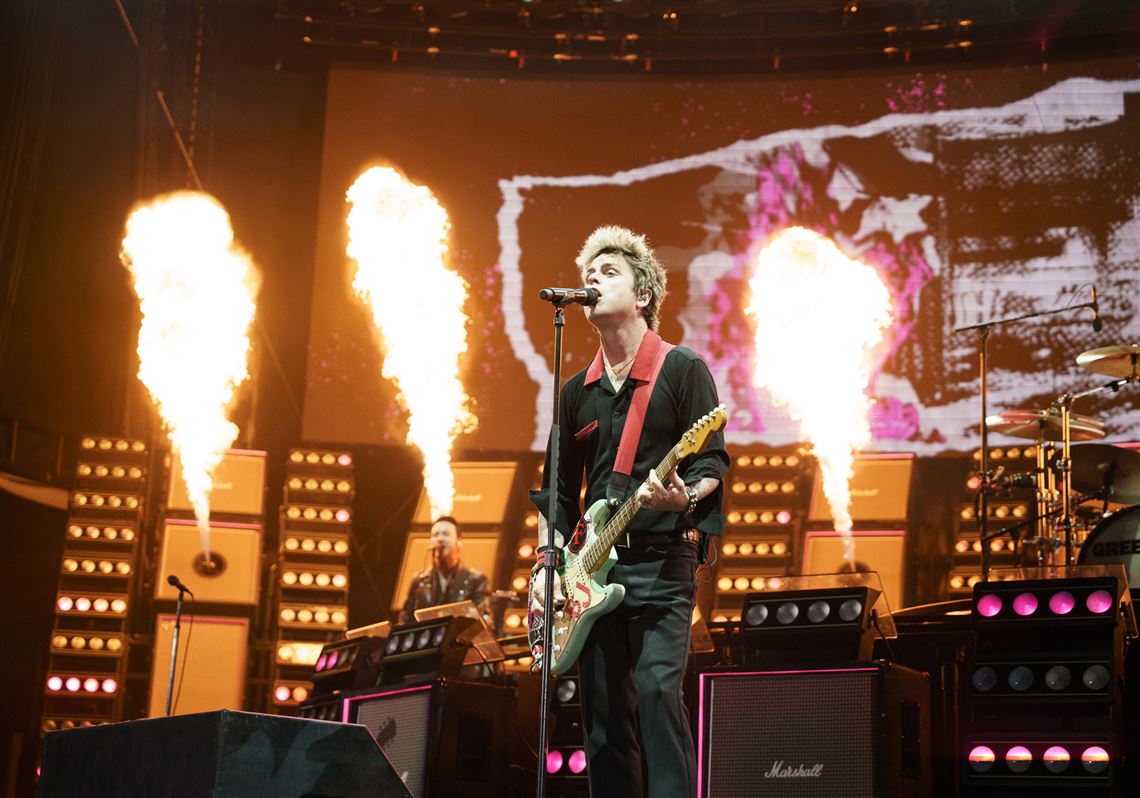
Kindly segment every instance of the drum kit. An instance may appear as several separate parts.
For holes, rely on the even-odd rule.
[[[1012,409],[985,418],[987,431],[1035,441],[1036,462],[1032,474],[1004,476],[1000,468],[985,478],[987,488],[1032,487],[1035,494],[1035,511],[1025,525],[1034,527],[1032,534],[1022,537],[1023,527],[994,530],[988,537],[1013,533],[1032,545],[1018,550],[1023,559],[1035,553],[1036,562],[1022,562],[1018,565],[1124,564],[1132,588],[1140,588],[1140,450],[1094,442],[1106,437],[1106,427],[1095,418],[1071,412],[1079,399],[1106,392],[1115,392],[1125,385],[1140,383],[1140,344],[1107,346],[1085,352],[1076,359],[1079,366],[1113,380],[1084,391],[1064,394],[1046,409]]]

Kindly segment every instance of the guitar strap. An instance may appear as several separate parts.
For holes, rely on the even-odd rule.
[[[624,500],[644,422],[650,397],[653,391],[665,358],[675,345],[665,343],[654,330],[648,330],[641,347],[654,346],[651,372],[648,381],[639,381],[634,388],[629,411],[623,431],[607,491],[607,499],[611,506],[617,506]]]

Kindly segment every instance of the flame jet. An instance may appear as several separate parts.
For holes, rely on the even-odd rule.
[[[137,348],[140,364],[138,375],[158,409],[173,448],[181,463],[181,474],[194,510],[205,554],[210,554],[209,499],[214,471],[237,436],[238,428],[226,418],[237,388],[248,378],[249,333],[256,309],[255,298],[261,279],[249,255],[236,244],[228,213],[211,195],[189,191],[166,194],[134,207],[128,217],[120,259],[131,274],[142,316]]]
[[[368,305],[384,356],[382,376],[395,382],[399,401],[408,413],[408,441],[422,452],[425,486],[434,516],[451,513],[454,499],[454,483],[450,463],[454,438],[475,428],[477,419],[467,410],[468,398],[459,376],[459,359],[467,349],[465,305],[468,287],[461,277],[446,267],[449,222],[447,212],[427,187],[414,184],[393,168],[376,166],[364,171],[347,191],[348,254],[357,264],[352,286],[358,297]]]
[[[763,388],[798,421],[803,437],[811,444],[823,476],[823,486],[837,530],[843,539],[845,561],[854,566],[849,480],[853,473],[854,452],[870,443],[869,413],[871,405],[868,389],[884,337],[895,316],[889,292],[873,267],[846,256],[830,239],[801,227],[790,227],[775,234],[758,254],[750,286],[751,300],[747,310],[755,324],[755,356],[754,385]]]

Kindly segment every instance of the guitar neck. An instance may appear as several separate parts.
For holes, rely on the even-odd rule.
[[[609,555],[610,550],[642,507],[641,501],[636,491],[609,520],[597,536],[590,551],[585,553],[587,569],[591,571],[596,570]],[[662,484],[681,459],[680,446],[676,444],[654,470],[654,474]]]

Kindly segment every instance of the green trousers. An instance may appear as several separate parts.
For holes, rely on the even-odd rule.
[[[696,590],[697,545],[679,541],[665,546],[618,548],[619,562],[611,569],[609,582],[626,586],[623,604],[595,624],[579,659],[583,719],[587,740],[588,772],[592,798],[619,796],[626,798],[685,798],[696,795],[696,755],[682,689],[691,632],[691,618]]]

